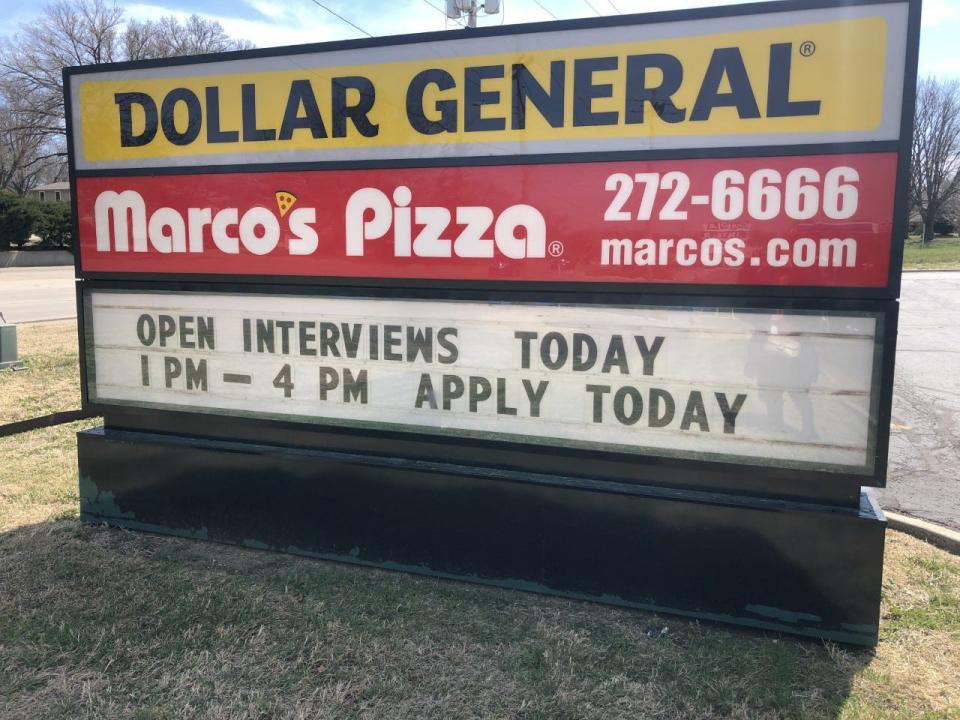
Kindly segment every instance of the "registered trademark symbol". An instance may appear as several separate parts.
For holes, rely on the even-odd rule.
[[[562,255],[564,251],[564,245],[559,241],[554,241],[549,244],[548,249],[549,254],[554,257],[558,257]]]
[[[812,41],[805,41],[799,45],[799,52],[803,57],[807,57],[811,56],[815,53],[816,49],[816,44]]]

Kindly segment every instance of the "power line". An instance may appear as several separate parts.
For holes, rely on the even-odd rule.
[[[622,14],[622,13],[619,9],[613,2],[613,0],[607,0],[607,1],[613,8],[618,14]]]
[[[596,9],[589,1],[590,0],[583,0],[583,1],[597,16],[601,16],[601,12],[600,14]]]
[[[428,0],[422,0],[429,6],[443,15],[447,19],[452,19],[456,23],[462,27],[465,27],[462,22],[455,18],[449,18],[444,10],[434,4]]]
[[[341,20],[369,37],[373,38],[373,35],[325,5],[318,0],[312,0],[313,3],[320,7]]]
[[[556,20],[560,19],[538,0],[533,0],[536,5],[538,6],[554,19]]]

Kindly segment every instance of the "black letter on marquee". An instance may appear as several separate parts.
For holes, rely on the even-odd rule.
[[[805,116],[818,115],[820,111],[820,101],[789,101],[791,66],[792,43],[771,44],[768,81],[767,106],[767,117]]]
[[[671,423],[675,414],[675,404],[672,395],[668,392],[659,388],[651,388],[649,396],[648,425],[655,428],[665,427]],[[660,404],[662,400],[665,409],[660,413]]]
[[[346,122],[348,118],[352,120],[354,125],[360,134],[365,137],[376,137],[379,132],[379,126],[370,122],[367,116],[375,103],[375,87],[369,79],[361,76],[335,77],[332,82],[333,117],[332,123],[333,129],[333,137],[346,137]],[[347,105],[347,90],[352,88],[359,92],[359,102],[355,105]]]
[[[724,433],[729,434],[734,434],[736,419],[744,403],[747,398],[747,394],[739,394],[735,397],[732,407],[729,403],[725,393],[717,393],[715,396],[724,419]]]
[[[523,378],[522,383],[530,404],[530,417],[540,417],[540,405],[549,384],[549,381],[540,381],[535,389],[530,381]]]
[[[313,90],[309,80],[293,80],[291,85],[279,135],[279,140],[290,140],[295,129],[309,129],[314,139],[327,137],[327,135]],[[302,103],[305,114],[302,118],[298,113]],[[244,105],[245,140],[246,138],[246,106]],[[244,92],[248,86],[253,94],[253,86],[244,85]],[[270,136],[262,139],[274,139]]]
[[[319,395],[321,400],[327,400],[328,392],[337,388],[339,384],[339,374],[333,367],[319,367]]]
[[[215,349],[214,318],[198,316],[197,321],[198,349]]]
[[[186,389],[189,390],[197,388],[203,391],[207,391],[207,363],[206,359],[201,359],[195,366],[192,358],[186,358],[185,371]]]
[[[362,325],[358,323],[351,324],[345,323],[341,323],[341,332],[347,358],[356,358],[357,356],[361,337]]]
[[[144,93],[135,92],[115,93],[115,101],[119,108],[120,142],[122,147],[136,147],[146,145],[154,139],[158,128],[158,118],[156,105],[153,99]],[[134,135],[132,129],[132,103],[140,105],[144,112],[145,120],[144,130],[140,135]]]
[[[171,315],[162,314],[158,316],[159,324],[159,338],[161,347],[167,347],[167,340],[175,335],[176,331],[176,322]]]
[[[615,394],[613,405],[614,413],[617,419],[621,424],[628,425],[636,424],[640,418],[642,413],[643,405],[642,397],[640,391],[636,388],[630,385],[621,387]],[[625,400],[628,395],[631,400],[631,410],[628,414],[625,407]]]
[[[316,323],[313,321],[301,321],[298,328],[299,346],[299,354],[303,356],[317,356],[317,350],[311,346],[317,340],[316,331]]]
[[[457,328],[445,327],[439,330],[437,334],[437,344],[446,351],[446,355],[438,354],[437,360],[442,364],[452,364],[457,361],[459,354],[457,344],[447,338],[457,338],[458,332]]]
[[[383,335],[383,356],[384,360],[395,361],[403,361],[403,355],[399,350],[395,351],[394,348],[398,347],[402,344],[403,340],[401,333],[403,328],[399,325],[385,325]]]
[[[321,322],[319,326],[320,337],[319,342],[319,347],[320,355],[324,357],[329,355],[335,357],[341,357],[340,352],[337,344],[340,339],[340,334],[337,324],[330,322]]]
[[[597,357],[597,348],[596,341],[589,335],[582,333],[574,333],[573,338],[572,371],[586,371],[592,368],[596,361]]]
[[[566,363],[568,355],[568,345],[566,340],[562,334],[558,332],[550,332],[545,334],[541,343],[540,355],[542,364],[547,368],[553,370],[557,370]],[[557,350],[556,355],[556,361],[551,356],[551,345],[556,345]]]
[[[408,88],[406,98],[406,109],[409,122],[412,128],[425,135],[431,135],[443,132],[457,132],[457,109],[455,100],[443,100],[435,102],[435,109],[440,112],[440,120],[431,120],[426,117],[423,107],[423,96],[427,85],[434,84],[440,90],[448,90],[455,87],[456,83],[451,75],[445,71],[438,69],[428,69],[417,74],[411,82]]]
[[[591,102],[595,99],[613,97],[612,83],[593,85],[593,72],[618,69],[618,57],[610,57],[577,59],[574,63],[574,85],[573,126],[580,126],[615,125],[618,121],[619,113],[615,111],[601,112],[593,112]]]
[[[603,414],[603,395],[611,391],[611,387],[604,385],[596,385],[588,384],[585,391],[593,393],[593,423],[601,423]]]
[[[514,331],[515,338],[521,340],[521,366],[524,370],[530,368],[531,353],[529,344],[539,336],[536,332],[524,331]]]
[[[407,326],[406,331],[406,362],[415,362],[418,356],[422,356],[425,363],[432,363],[433,359],[433,327],[427,327],[423,329],[412,326]]]
[[[506,378],[497,378],[497,415],[509,415],[513,416],[517,415],[517,409],[514,407],[510,407],[507,403],[507,397]]]
[[[273,141],[276,137],[276,131],[272,129],[258,129],[256,125],[256,92],[255,85],[251,83],[241,85],[241,100],[243,135],[243,141]]]
[[[202,124],[202,108],[199,100],[193,92],[185,88],[177,88],[167,94],[161,105],[160,122],[165,137],[174,145],[187,145],[194,141],[199,134]],[[186,105],[188,122],[186,128],[182,133],[177,130],[174,117],[175,107],[178,102],[182,102]]]
[[[444,410],[451,410],[451,400],[462,397],[464,390],[464,384],[462,380],[458,375],[442,375],[442,402]]]
[[[525,129],[527,100],[528,99],[553,128],[562,127],[564,118],[563,103],[564,105],[565,65],[564,61],[552,61],[550,68],[550,90],[549,95],[524,64],[516,64],[512,65],[512,129]]]
[[[643,363],[643,375],[654,375],[654,362],[664,342],[664,336],[655,336],[652,346],[647,346],[647,341],[645,336],[635,336],[635,341],[642,357]]]
[[[280,331],[281,347],[281,353],[285,355],[290,354],[290,331],[294,328],[295,324],[294,321],[286,320],[276,320],[276,328]]]
[[[697,423],[701,431],[705,432],[709,432],[709,426],[705,409],[703,402],[702,395],[699,391],[691,391],[680,426],[681,430],[688,430],[693,423]]]
[[[625,110],[625,123],[630,124],[638,124],[644,122],[644,104],[650,102],[654,110],[661,119],[670,123],[682,122],[686,116],[686,110],[677,108],[671,96],[679,90],[683,79],[683,67],[679,60],[671,54],[658,54],[633,55],[627,57],[626,85],[627,91]],[[646,87],[646,72],[648,68],[658,68],[662,74],[662,80],[659,85],[650,88]]]
[[[275,326],[273,320],[266,320],[257,319],[256,324],[256,342],[257,348],[256,352],[261,353],[275,353]]]
[[[169,389],[172,388],[172,382],[182,374],[182,365],[177,357],[165,356],[164,359],[164,373],[165,387]]]
[[[493,118],[482,118],[481,113],[483,105],[499,103],[500,99],[500,91],[482,91],[482,80],[487,79],[504,78],[504,69],[502,65],[495,66],[469,67],[465,69],[465,87],[464,130],[468,132],[479,131],[493,131],[505,129],[506,123],[505,119],[501,117]]]
[[[621,374],[625,375],[629,374],[629,368],[622,336],[618,335],[612,335],[602,367],[602,373],[610,373],[614,366],[618,367]]]
[[[741,54],[738,48],[719,48],[714,50],[702,85],[690,117],[690,121],[703,121],[709,119],[712,109],[719,107],[735,107],[741,119],[755,119],[761,117]],[[720,93],[719,88],[726,75],[731,89],[730,93]]]
[[[492,386],[489,380],[481,376],[469,376],[469,411],[474,413],[478,411],[478,404],[490,398],[492,393]]]
[[[415,405],[416,408],[422,408],[424,403],[428,403],[431,409],[437,409],[436,395],[432,383],[430,375],[426,373],[422,373],[416,396]]]
[[[137,332],[138,338],[145,347],[153,344],[156,338],[156,325],[151,315],[143,314],[138,318],[137,327]]]
[[[239,131],[234,130],[228,131],[221,130],[220,125],[219,90],[216,86],[205,87],[205,95],[207,111],[207,141],[211,143],[239,142]]]
[[[344,402],[347,403],[357,400],[362,404],[367,404],[368,400],[368,388],[367,369],[360,370],[355,379],[349,368],[344,368],[343,373],[343,394]]]

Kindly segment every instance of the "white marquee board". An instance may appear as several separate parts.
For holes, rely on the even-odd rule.
[[[400,299],[93,290],[85,301],[89,400],[100,403],[480,438],[653,455],[863,473],[872,472],[879,315],[720,308],[583,306]]]

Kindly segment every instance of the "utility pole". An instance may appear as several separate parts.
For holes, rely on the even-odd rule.
[[[446,14],[449,19],[458,20],[464,13],[467,17],[467,23],[465,27],[470,28],[477,28],[478,11],[482,8],[485,14],[490,15],[500,13],[500,0],[484,0],[482,3],[477,0],[447,0],[446,5]]]

